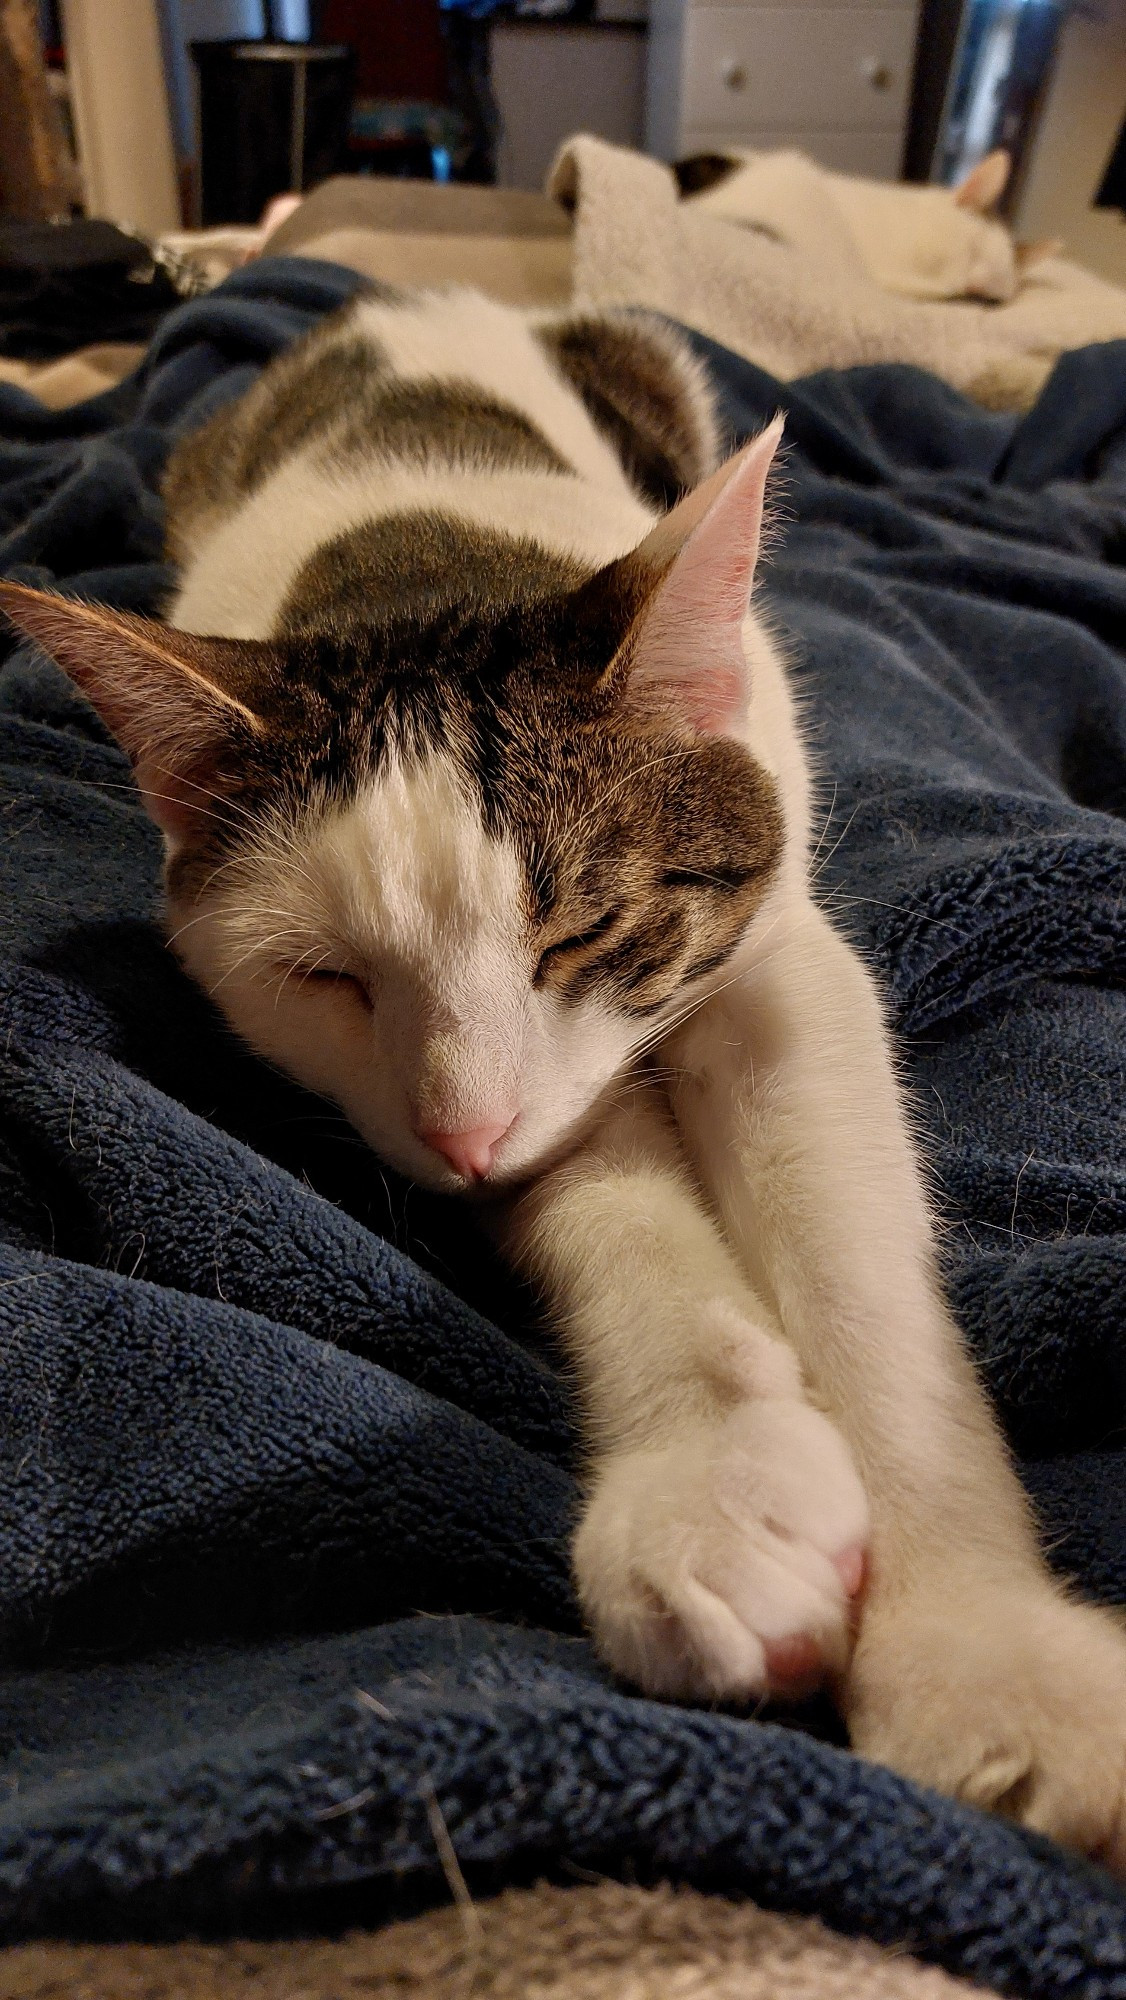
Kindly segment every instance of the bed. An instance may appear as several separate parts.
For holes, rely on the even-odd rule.
[[[289,1992],[299,1962],[311,1992],[496,1993],[617,1994],[627,1964],[641,1994],[766,1995],[998,1992],[1038,1999],[1126,1995],[1126,1893],[1045,1843],[851,1758],[830,1715],[746,1716],[646,1702],[610,1679],[583,1638],[566,1560],[576,1495],[574,1410],[534,1302],[499,1269],[465,1210],[397,1183],[334,1115],[239,1048],[160,943],[157,846],[119,751],[53,666],[10,641],[0,672],[0,1336],[7,1378],[0,1422],[0,1927],[12,1993],[174,1991]],[[1126,342],[1066,353],[1026,414],[989,411],[904,362],[819,370],[786,382],[697,332],[734,443],[786,408],[790,523],[767,586],[814,713],[823,771],[820,892],[881,974],[944,1206],[946,1279],[1062,1571],[1108,1602],[1126,1601],[1126,981]],[[355,268],[300,255],[259,258],[168,317],[137,370],[89,401],[51,411],[18,386],[0,387],[0,574],[152,611],[168,589],[157,486],[166,451],[358,285]],[[97,1949],[64,1940],[199,1933],[319,1937],[303,1947]]]

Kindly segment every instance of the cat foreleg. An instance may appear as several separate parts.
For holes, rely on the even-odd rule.
[[[672,1100],[689,1155],[756,1290],[769,1299],[817,1397],[850,1444],[871,1504],[869,1573],[857,1648],[841,1689],[854,1746],[926,1783],[1002,1810],[1126,1869],[1126,1641],[1111,1615],[1072,1602],[1044,1566],[1022,1489],[940,1291],[928,1202],[897,1086],[875,986],[854,953],[811,905],[793,914],[760,965],[706,1005],[668,1051],[683,1073]]]
[[[867,1526],[866,1499],[842,1438],[804,1396],[799,1366],[698,1199],[665,1105],[654,1088],[628,1085],[594,1139],[515,1202],[507,1223],[508,1248],[546,1293],[574,1366],[586,1420],[588,1452],[584,1511],[573,1548],[577,1587],[600,1648],[613,1666],[654,1694],[745,1699],[803,1688],[827,1659],[844,1668],[851,1637],[851,1598],[859,1583]]]

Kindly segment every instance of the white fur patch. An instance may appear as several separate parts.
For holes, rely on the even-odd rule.
[[[637,1026],[593,1004],[569,1008],[532,986],[535,961],[522,865],[511,841],[490,835],[448,755],[437,754],[407,767],[397,761],[348,805],[311,813],[296,826],[266,828],[255,847],[218,878],[210,913],[185,924],[176,948],[249,1042],[310,1087],[334,1099],[376,1151],[416,1179],[448,1187],[452,1174],[418,1136],[419,1129],[458,1131],[515,1119],[495,1158],[501,1178],[523,1170],[559,1147],[624,1063]],[[348,982],[336,988],[315,975],[330,969],[351,975],[370,995],[370,1012]]]
[[[410,380],[453,377],[522,412],[584,480],[607,491],[633,495],[616,454],[597,429],[572,389],[559,378],[525,319],[511,309],[470,290],[455,288],[403,306],[384,306],[375,301],[363,301],[350,328],[369,333],[398,375]]]
[[[399,307],[366,300],[347,321],[341,338],[366,334],[403,378],[465,380],[524,414],[575,470],[573,475],[480,466],[406,463],[373,454],[355,471],[322,464],[323,439],[284,460],[259,489],[201,540],[185,567],[170,623],[197,634],[260,640],[270,635],[298,572],[321,545],[362,523],[407,510],[440,511],[464,522],[519,537],[531,536],[547,548],[596,567],[634,548],[653,525],[654,514],[636,497],[617,457],[570,388],[559,378],[524,319],[471,291],[451,290]]]
[[[406,511],[440,512],[475,526],[517,537],[531,537],[547,548],[596,567],[634,547],[652,525],[653,515],[624,488],[617,491],[593,487],[575,477],[509,469],[494,471],[473,467],[419,465],[373,460],[352,474],[318,463],[313,450],[288,459],[234,515],[217,525],[187,567],[169,621],[185,632],[250,639],[269,638],[297,574],[321,545],[363,523]]]

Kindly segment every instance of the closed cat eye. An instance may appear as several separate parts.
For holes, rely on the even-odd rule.
[[[359,977],[342,969],[326,966],[290,967],[290,975],[298,986],[330,987],[359,999],[367,1009],[371,1010],[372,1000],[367,987]]]
[[[534,976],[534,983],[538,984],[547,969],[561,958],[598,940],[612,927],[621,913],[621,907],[616,905],[585,930],[563,939],[546,948],[539,958]]]

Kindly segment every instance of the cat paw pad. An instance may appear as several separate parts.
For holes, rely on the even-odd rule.
[[[868,1522],[866,1499],[843,1439],[824,1416],[798,1400],[751,1401],[710,1424],[696,1423],[674,1442],[610,1455],[600,1464],[573,1555],[579,1590],[599,1648],[614,1668],[652,1694],[692,1699],[750,1700],[773,1694],[788,1698],[807,1693],[844,1668],[851,1645],[855,1596],[863,1585]]]

